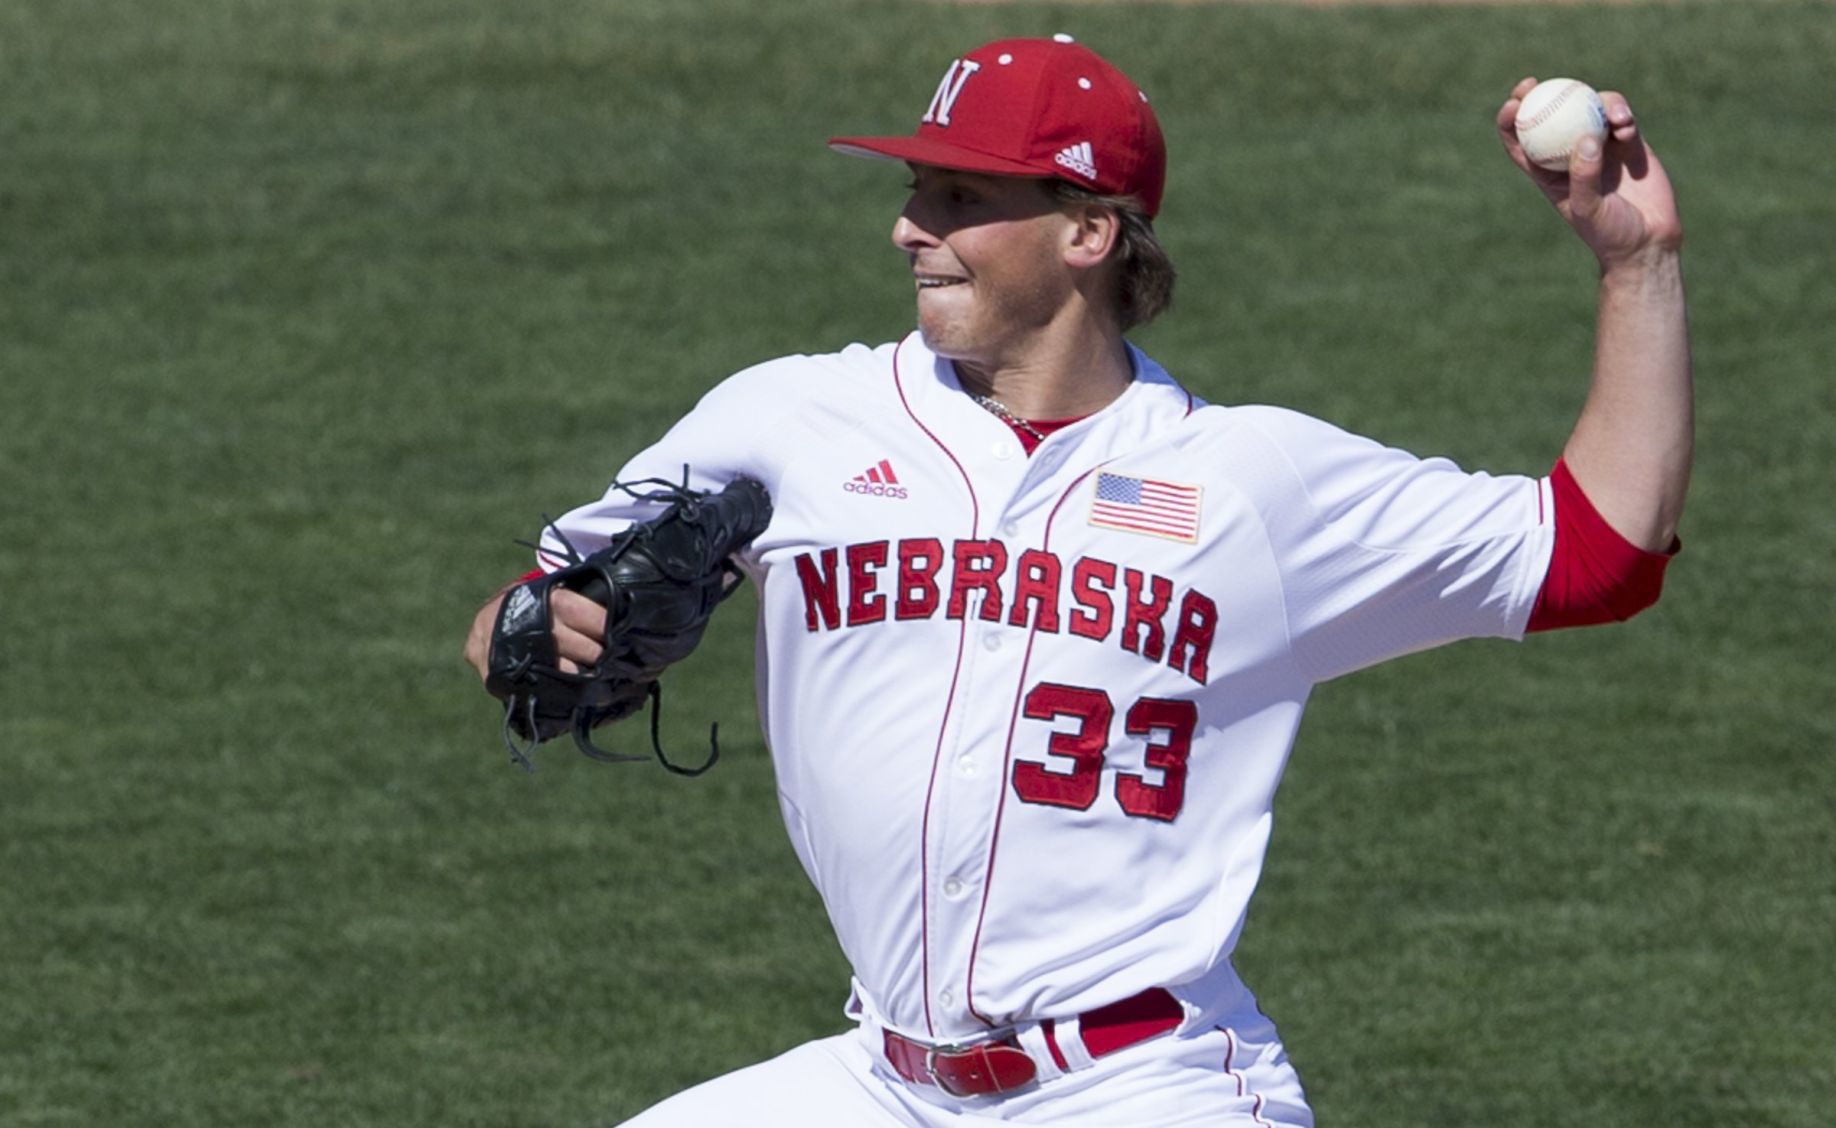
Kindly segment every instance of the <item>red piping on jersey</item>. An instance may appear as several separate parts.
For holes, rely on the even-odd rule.
[[[1237,1048],[1235,1032],[1226,1027],[1218,1027],[1226,1037],[1227,1045],[1223,1071],[1235,1081],[1238,1097],[1252,1097],[1251,1117],[1255,1123],[1263,1128],[1273,1128],[1273,1125],[1261,1116],[1266,1102],[1264,1095],[1260,1093],[1251,1094],[1246,1077],[1234,1068],[1234,1059]]]
[[[980,1020],[991,1026],[996,1025],[975,1008],[973,984],[981,934],[985,920],[1001,828],[1012,770],[1012,750],[1032,652],[1038,631],[1036,614],[1029,625],[1026,650],[1023,656],[1005,743],[1003,765],[1000,776],[1000,789],[983,881],[981,899],[965,980],[965,1007]],[[1040,547],[1042,551],[1049,551],[1052,526],[1058,513],[1083,481],[1090,477],[1104,463],[1085,471],[1069,484],[1048,515]]]
[[[1551,559],[1526,629],[1533,632],[1627,620],[1659,600],[1665,569],[1681,544],[1673,540],[1669,553],[1648,552],[1629,542],[1602,517],[1563,461],[1558,459],[1550,474],[1555,513],[1555,538]]]
[[[920,862],[921,878],[919,892],[921,927],[921,974],[927,1035],[934,1038],[936,1032],[931,1010],[928,940],[928,829],[938,772],[965,651],[969,617],[966,613],[959,626],[958,647],[945,709],[938,733],[921,822]],[[902,406],[911,420],[946,456],[962,476],[972,507],[971,537],[979,540],[979,503],[973,483],[957,457],[917,416],[911,408],[904,392],[899,362],[902,345],[895,348],[892,362],[894,385]]]
[[[980,906],[965,979],[965,1008],[990,1027],[995,1023],[975,1009],[973,981],[989,896],[1012,768],[1012,749],[1032,651],[1038,628],[1035,616],[1029,629],[1027,644],[1017,685],[1004,753],[1000,792],[984,875]],[[1059,512],[1081,483],[1094,473],[1120,459],[1119,455],[1099,463],[1079,475],[1066,489],[1047,517],[1045,533],[1040,545],[1041,551],[1049,551],[1052,526]],[[1191,392],[1181,387],[1186,397],[1185,419],[1195,411]]]

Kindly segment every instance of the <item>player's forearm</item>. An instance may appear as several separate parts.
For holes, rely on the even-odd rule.
[[[1579,485],[1609,524],[1629,541],[1652,552],[1668,549],[1676,533],[1689,480],[1693,448],[1693,391],[1680,257],[1675,249],[1650,249],[1645,253],[1602,270],[1594,373],[1584,409],[1564,450],[1564,458]]]

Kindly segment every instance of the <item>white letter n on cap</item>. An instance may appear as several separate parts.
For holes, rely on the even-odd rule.
[[[921,123],[933,123],[941,127],[949,127],[951,110],[969,77],[980,69],[980,63],[968,60],[958,60],[953,63],[940,82],[926,112],[921,119]]]

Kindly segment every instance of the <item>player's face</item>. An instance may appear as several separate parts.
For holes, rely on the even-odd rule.
[[[984,175],[913,164],[911,195],[893,228],[892,241],[909,256],[917,294],[918,326],[928,347],[940,356],[996,368],[1023,362],[1027,347],[1064,315],[1074,288],[1073,273],[1064,260],[1063,245],[1074,225],[1057,204],[1044,180]]]

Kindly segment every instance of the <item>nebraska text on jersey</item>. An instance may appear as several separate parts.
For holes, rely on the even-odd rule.
[[[1096,477],[1089,523],[1095,526],[1156,536],[1191,543],[1198,538],[1201,491],[1200,486],[1100,472]]]
[[[886,622],[944,617],[961,620],[973,614],[981,620],[1052,633],[1068,632],[1095,641],[1114,640],[1125,650],[1183,673],[1204,685],[1217,623],[1216,602],[1195,588],[1186,589],[1175,606],[1172,579],[1088,556],[1067,562],[1052,552],[1028,548],[1014,555],[1001,540],[956,539],[947,547],[938,538],[903,538],[897,541],[878,540],[796,555],[795,566],[804,597],[806,628],[810,633]]]

